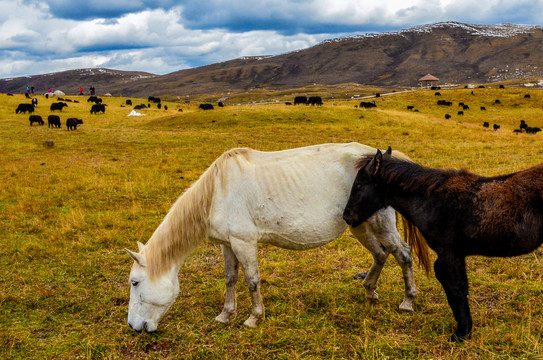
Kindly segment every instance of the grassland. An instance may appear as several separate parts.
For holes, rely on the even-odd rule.
[[[136,249],[136,240],[145,242],[164,217],[173,201],[225,150],[242,145],[262,150],[277,150],[319,143],[356,141],[380,148],[391,146],[427,166],[465,168],[486,175],[512,172],[543,162],[542,135],[514,134],[522,118],[531,126],[543,126],[543,93],[535,90],[476,89],[473,96],[468,89],[442,90],[441,98],[455,102],[452,108],[437,107],[434,92],[419,91],[375,98],[378,108],[366,110],[356,108],[357,101],[326,101],[323,107],[273,105],[229,106],[211,111],[198,111],[196,103],[167,103],[169,110],[143,110],[144,117],[126,117],[131,110],[120,106],[126,98],[107,98],[107,113],[90,116],[86,97],[64,109],[60,118],[79,117],[85,122],[74,132],[29,124],[28,115],[14,114],[17,103],[26,102],[22,96],[0,96],[0,359],[131,359],[154,358],[235,359],[531,359],[542,358],[543,312],[542,251],[511,259],[470,258],[468,262],[474,329],[472,338],[461,345],[447,342],[455,323],[443,292],[434,276],[426,277],[420,269],[415,270],[419,296],[413,314],[400,313],[395,309],[403,297],[403,282],[399,266],[390,258],[379,282],[380,299],[376,304],[365,303],[362,285],[353,275],[370,267],[371,257],[347,232],[331,244],[315,250],[295,252],[264,246],[259,249],[263,293],[268,319],[255,331],[240,326],[251,310],[246,284],[238,285],[239,316],[230,327],[212,323],[222,307],[224,296],[222,256],[219,247],[205,242],[180,270],[181,294],[154,334],[132,332],[126,324],[131,260],[122,248]],[[36,114],[47,117],[52,100],[40,97]],[[464,116],[456,116],[459,101],[470,105]],[[497,132],[482,127],[483,120],[502,126]],[[418,112],[405,110],[407,105],[414,105]],[[54,146],[43,146],[49,140]]]

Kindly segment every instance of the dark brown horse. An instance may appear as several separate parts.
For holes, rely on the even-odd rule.
[[[543,241],[543,164],[516,173],[492,177],[482,177],[463,170],[445,170],[428,168],[411,162],[390,157],[390,149],[383,155],[378,151],[376,155],[363,157],[358,163],[358,171],[344,214],[345,221],[354,228],[380,209],[391,206],[418,228],[430,247],[436,252],[438,257],[434,265],[435,274],[445,290],[448,301],[458,325],[456,331],[450,338],[454,341],[462,341],[472,330],[472,321],[468,300],[468,283],[465,256],[478,255],[504,257],[526,254],[538,248]]]

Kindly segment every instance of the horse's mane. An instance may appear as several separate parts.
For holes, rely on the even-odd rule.
[[[237,162],[240,156],[247,158],[250,148],[236,148],[223,153],[175,202],[162,222],[153,234],[142,251],[146,259],[148,272],[151,279],[159,276],[184,260],[201,241],[208,237],[210,210],[213,203],[217,181],[220,177],[224,186],[224,169],[228,160],[234,158]]]
[[[452,177],[461,177],[467,180],[473,180],[481,178],[481,177],[472,173],[465,169],[446,169],[428,168],[408,160],[392,156],[394,157],[384,157],[380,164],[379,177],[384,183],[394,183],[402,190],[421,191],[429,195],[440,185]],[[356,166],[358,170],[364,168],[374,157],[374,155],[366,155],[357,161]]]

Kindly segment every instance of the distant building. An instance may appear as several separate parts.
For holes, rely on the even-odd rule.
[[[419,79],[419,80],[421,88],[428,88],[435,87],[439,86],[439,79],[436,77],[430,74],[428,74]]]

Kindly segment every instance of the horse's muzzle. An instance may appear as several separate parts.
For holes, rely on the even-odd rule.
[[[359,226],[363,221],[360,220],[360,215],[355,212],[347,208],[344,212],[343,215],[343,219],[347,224],[349,226],[354,228],[355,227]]]
[[[343,219],[349,226],[352,225],[353,221],[352,216],[347,214],[347,212],[346,210],[343,214]]]
[[[129,322],[128,321],[128,325],[131,329],[137,331],[135,332],[140,332],[144,331],[148,333],[156,331],[156,327],[154,328],[150,326],[147,322],[143,322],[143,323],[140,328],[136,327]]]

